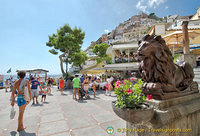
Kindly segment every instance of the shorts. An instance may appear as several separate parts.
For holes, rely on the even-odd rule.
[[[31,93],[32,97],[36,97],[39,96],[39,93],[37,89],[31,89]]]
[[[24,99],[24,95],[18,95],[17,98],[17,102],[18,106],[21,106],[26,104],[26,100]]]
[[[42,98],[46,98],[46,95],[42,95]]]

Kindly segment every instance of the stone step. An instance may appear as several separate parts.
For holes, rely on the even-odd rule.
[[[194,78],[200,78],[200,74],[196,74],[195,73]]]
[[[200,72],[194,72],[195,75],[200,75]]]
[[[195,74],[194,79],[200,80],[200,75],[196,75]]]
[[[200,69],[193,69],[194,72],[200,72]]]

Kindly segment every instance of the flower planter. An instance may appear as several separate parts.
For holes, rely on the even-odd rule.
[[[119,117],[128,122],[135,124],[143,124],[148,122],[153,118],[154,112],[153,107],[147,106],[144,107],[146,108],[133,109],[127,108],[123,108],[125,109],[115,107],[115,101],[112,102],[112,107],[114,111]]]

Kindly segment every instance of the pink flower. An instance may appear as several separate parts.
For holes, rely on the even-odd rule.
[[[130,78],[130,81],[134,81],[134,78]]]
[[[118,84],[116,84],[115,88],[119,88],[121,86]]]
[[[120,81],[118,81],[117,80],[116,85],[119,85],[120,83]]]
[[[133,93],[131,89],[130,88],[127,90],[125,91],[129,94],[132,94]]]
[[[147,95],[148,99],[149,100],[153,99],[152,95]]]

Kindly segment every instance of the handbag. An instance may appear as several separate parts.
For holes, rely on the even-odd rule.
[[[14,119],[16,111],[15,110],[13,105],[11,108],[10,115],[10,119]]]
[[[30,97],[28,87],[26,86],[24,90],[24,94],[25,98],[24,99],[28,102],[30,102]]]

